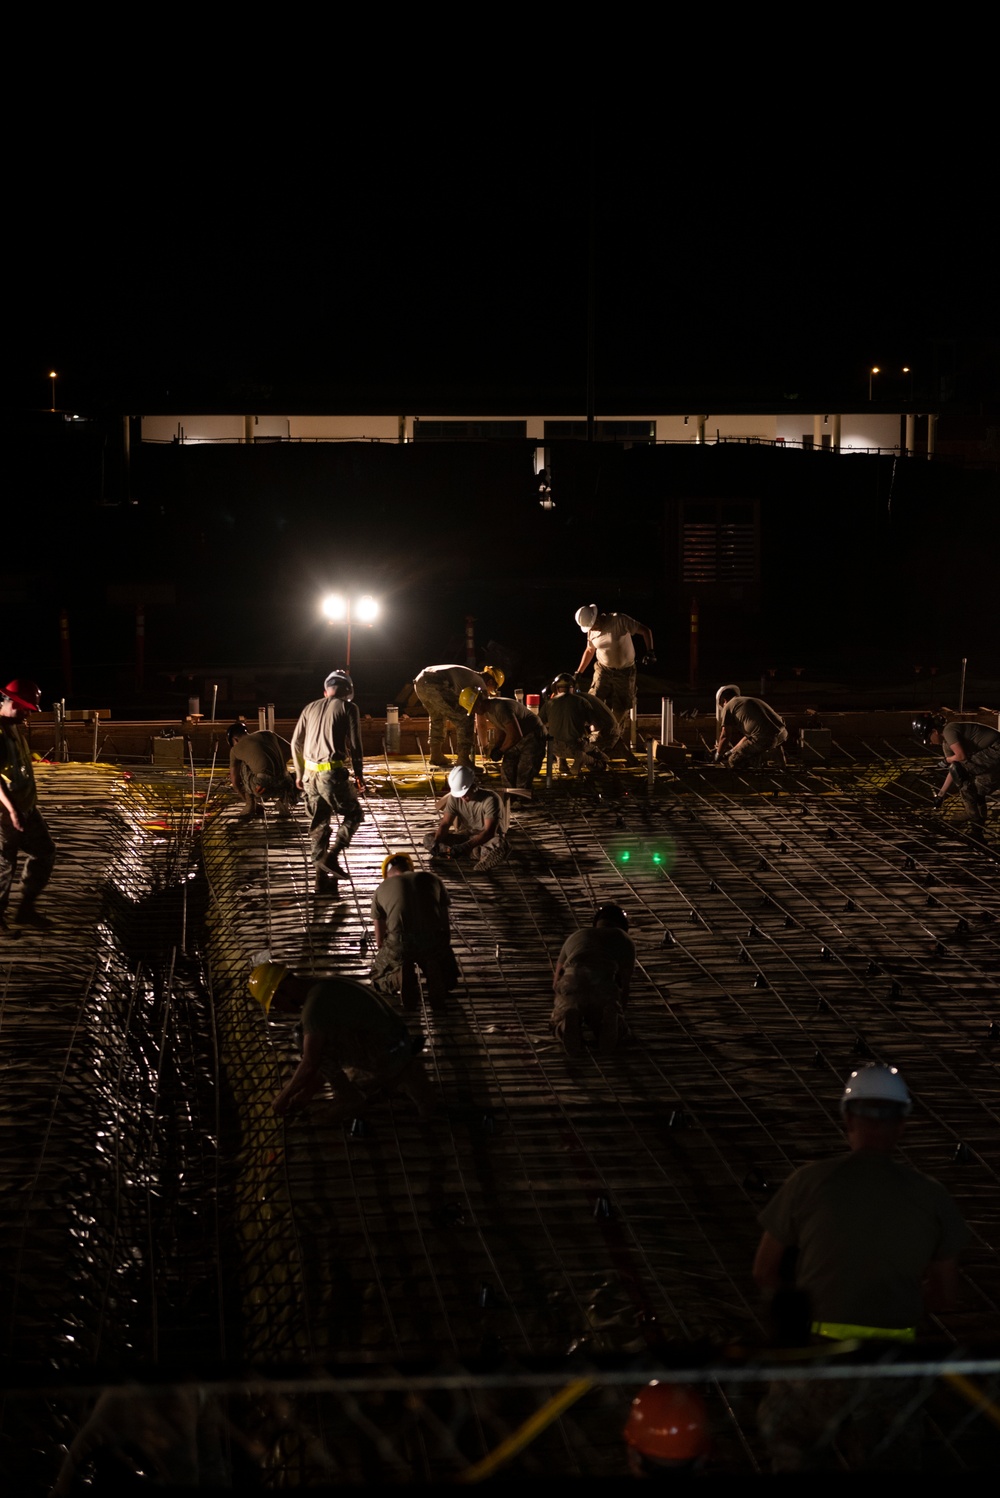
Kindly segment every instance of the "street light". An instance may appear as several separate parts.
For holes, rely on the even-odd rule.
[[[352,616],[352,603],[350,598],[337,592],[326,596],[322,601],[321,607],[324,615],[333,622],[346,621],[347,634],[346,657],[346,669],[350,669]],[[379,613],[379,604],[369,593],[357,599],[353,606],[353,612],[359,622],[370,626]]]
[[[873,377],[881,372],[878,366],[870,368],[869,375],[869,401],[872,400]]]
[[[51,408],[53,412],[56,410],[56,386],[57,372],[53,370],[49,372],[49,378],[51,382],[52,402]]]

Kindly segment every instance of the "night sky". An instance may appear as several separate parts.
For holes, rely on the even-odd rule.
[[[916,365],[919,376],[970,360],[987,380],[983,340],[996,335],[994,163],[973,76],[960,87],[941,47],[920,78],[891,75],[877,38],[868,35],[866,58],[819,62],[750,34],[698,46],[697,26],[650,67],[611,48],[602,79],[591,55],[585,76],[566,78],[568,56],[502,45],[475,49],[478,67],[417,63],[428,42],[377,37],[354,49],[325,35],[258,35],[258,52],[213,48],[165,18],[159,51],[112,62],[89,33],[60,35],[59,86],[33,121],[12,164],[19,269],[11,368],[25,408],[49,404],[48,369],[59,371],[59,405],[242,409],[411,408],[438,397],[503,409],[524,400],[584,407],[589,224],[594,207],[597,401],[681,402],[693,389],[766,402],[820,388],[867,395],[867,366]]]

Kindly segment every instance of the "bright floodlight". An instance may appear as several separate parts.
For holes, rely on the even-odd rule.
[[[356,616],[359,622],[370,623],[374,620],[379,611],[379,605],[371,595],[364,595],[358,601],[356,608]]]
[[[341,594],[329,594],[323,599],[321,607],[325,616],[332,620],[344,619],[348,612],[347,600]]]

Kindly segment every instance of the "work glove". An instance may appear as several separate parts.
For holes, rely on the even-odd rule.
[[[644,655],[643,664],[648,667],[656,666],[657,660],[655,652],[651,650]]]

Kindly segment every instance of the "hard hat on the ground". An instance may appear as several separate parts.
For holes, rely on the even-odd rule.
[[[566,691],[574,691],[576,686],[576,678],[573,673],[565,672],[560,672],[553,680],[549,689],[551,693],[560,693]]]
[[[451,795],[460,798],[465,797],[475,785],[476,779],[474,771],[468,766],[458,765],[451,770],[447,778],[447,782]]]
[[[600,923],[616,926],[625,931],[629,930],[629,918],[624,908],[614,903],[609,902],[601,905],[595,909],[593,920],[595,926]]]
[[[251,995],[259,1002],[265,1013],[269,1011],[271,1004],[278,989],[290,972],[289,968],[278,963],[266,962],[256,966],[251,973],[248,984]]]
[[[246,724],[240,720],[237,720],[232,723],[226,731],[227,742],[232,748],[235,739],[248,734],[248,729]]]
[[[582,630],[587,631],[592,628],[598,616],[598,609],[596,604],[584,605],[576,611],[575,619],[578,625]]]
[[[353,681],[347,672],[337,668],[327,676],[324,682],[324,690],[343,688],[341,695],[349,700],[353,699],[354,693]]]
[[[390,866],[399,867],[405,864],[405,872],[413,872],[414,868],[411,856],[405,852],[395,852],[387,855],[381,863],[381,876],[384,880],[388,875]]]
[[[716,694],[716,705],[717,711],[724,701],[740,695],[740,687],[736,684],[727,684],[720,687]]]
[[[487,682],[488,690],[493,685],[495,692],[499,692],[505,681],[505,672],[499,667],[490,665],[482,666],[480,673]]]
[[[41,691],[38,685],[32,680],[25,678],[14,678],[3,690],[3,695],[14,703],[15,707],[26,712],[40,711]]]
[[[459,694],[459,704],[470,716],[474,711],[476,706],[482,694],[477,688],[469,686],[462,689]]]
[[[707,1413],[702,1398],[694,1391],[681,1385],[666,1384],[655,1381],[645,1387],[633,1400],[623,1434],[625,1441],[643,1455],[659,1461],[674,1462],[691,1462],[708,1454],[709,1446]]]
[[[932,732],[941,732],[944,726],[944,719],[939,715],[931,713],[924,713],[912,719],[912,727],[914,735],[921,744],[930,745],[930,736]]]
[[[878,1063],[869,1063],[863,1067],[853,1071],[847,1080],[840,1102],[841,1114],[857,1105],[860,1112],[866,1104],[892,1104],[906,1116],[912,1111],[912,1100],[902,1076],[894,1066]]]

